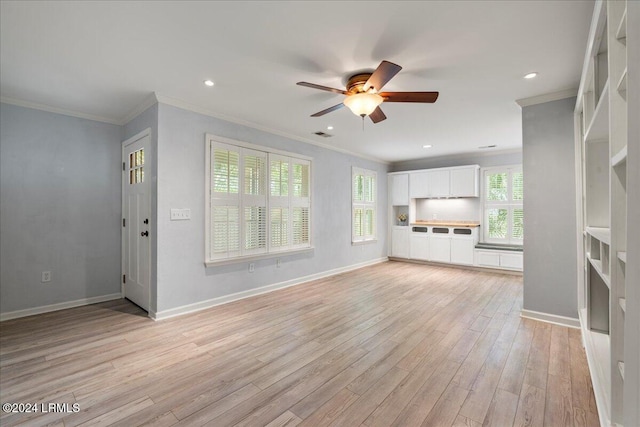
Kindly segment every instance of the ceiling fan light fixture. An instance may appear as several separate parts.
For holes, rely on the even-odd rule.
[[[383,97],[374,93],[360,93],[351,95],[346,98],[343,103],[356,115],[364,117],[369,115],[374,112],[379,105],[384,101]]]

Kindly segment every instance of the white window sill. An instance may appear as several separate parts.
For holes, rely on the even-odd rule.
[[[206,267],[212,267],[232,264],[250,261],[255,261],[265,259],[285,257],[289,255],[311,252],[313,252],[315,248],[313,247],[307,247],[298,249],[283,251],[279,251],[261,254],[246,256],[237,257],[215,260],[209,260],[204,263]]]
[[[370,240],[358,241],[352,242],[352,246],[356,246],[369,244],[373,244],[378,242],[378,240],[376,239],[368,239]]]

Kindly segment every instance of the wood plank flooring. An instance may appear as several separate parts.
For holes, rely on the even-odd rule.
[[[0,413],[0,424],[78,426],[101,425],[134,426],[396,426],[597,426],[598,416],[579,330],[522,319],[522,277],[398,262],[389,262],[156,323],[129,301],[119,300],[0,323],[0,395],[2,403],[37,403],[39,413]],[[58,403],[62,412],[40,410],[42,404]]]

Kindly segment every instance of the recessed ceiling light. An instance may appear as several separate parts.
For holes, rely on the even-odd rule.
[[[423,148],[432,148],[432,145],[428,144],[429,145],[423,145]]]
[[[334,128],[334,127],[330,125],[328,126],[327,127],[328,130],[333,130]]]
[[[527,74],[523,77],[526,79],[531,79],[537,76],[539,74],[536,72],[532,72]]]
[[[205,80],[204,83],[205,85],[210,87],[214,86],[214,82],[211,80]]]

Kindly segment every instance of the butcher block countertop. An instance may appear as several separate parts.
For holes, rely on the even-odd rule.
[[[455,227],[467,227],[472,228],[480,226],[480,223],[476,222],[466,221],[460,221],[438,220],[418,220],[410,225],[423,226],[432,226]]]

